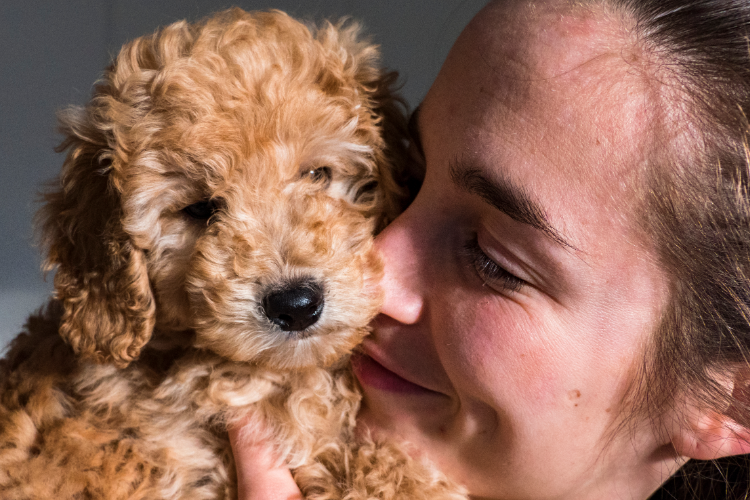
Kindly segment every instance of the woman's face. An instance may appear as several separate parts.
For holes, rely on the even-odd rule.
[[[603,16],[568,15],[549,5],[531,7],[492,5],[479,15],[459,40],[415,118],[426,169],[424,184],[412,206],[377,238],[386,267],[385,304],[354,368],[366,394],[360,420],[376,430],[406,439],[477,496],[497,498],[645,498],[671,471],[675,461],[645,424],[623,430],[617,426],[627,406],[623,401],[667,298],[667,283],[645,238],[637,229],[635,183],[650,149],[644,124],[650,123],[647,83],[638,70],[638,56],[618,23]]]

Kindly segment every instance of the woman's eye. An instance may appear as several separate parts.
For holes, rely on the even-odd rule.
[[[488,257],[479,244],[477,236],[475,234],[471,240],[467,242],[464,248],[470,264],[473,269],[484,283],[500,291],[518,292],[526,283],[525,281],[512,274]]]
[[[327,166],[323,166],[315,169],[310,169],[306,174],[307,178],[314,182],[314,183],[323,185],[323,187],[328,187],[331,181],[332,177],[332,172],[331,168]]]
[[[218,202],[215,200],[209,199],[211,200],[205,200],[189,205],[181,210],[190,217],[197,220],[208,220],[215,214],[218,209]]]

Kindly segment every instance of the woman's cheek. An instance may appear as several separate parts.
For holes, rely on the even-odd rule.
[[[555,330],[545,326],[544,320],[548,315],[541,311],[531,313],[528,308],[504,297],[477,300],[473,311],[458,314],[458,321],[452,330],[456,332],[465,332],[443,342],[445,353],[443,357],[446,370],[454,381],[459,392],[472,392],[478,397],[498,405],[515,404],[522,400],[526,404],[538,407],[557,403],[563,390],[566,368],[571,361],[566,353],[568,348]]]

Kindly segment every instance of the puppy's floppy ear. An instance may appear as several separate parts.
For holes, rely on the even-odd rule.
[[[154,324],[155,306],[147,274],[144,252],[134,246],[120,223],[122,212],[118,190],[111,179],[113,156],[108,146],[108,131],[106,114],[94,104],[98,100],[106,100],[106,96],[96,96],[86,109],[71,109],[60,116],[61,128],[67,137],[58,150],[69,150],[58,183],[44,197],[45,204],[37,215],[37,225],[41,242],[47,248],[46,270],[57,269],[54,281],[56,295],[64,309],[59,333],[79,355],[100,362],[110,361],[119,366],[125,366],[139,355],[140,349],[150,338]]]
[[[411,201],[412,195],[407,188],[412,182],[412,177],[417,177],[420,185],[423,175],[415,176],[410,167],[408,151],[408,128],[407,124],[408,108],[405,102],[397,92],[398,73],[394,72],[380,71],[376,80],[367,83],[367,88],[371,89],[370,99],[373,104],[373,113],[377,115],[380,126],[383,145],[380,155],[376,160],[380,166],[379,173],[379,184],[385,194],[384,213],[384,219],[378,229],[382,229],[405,209]]]
[[[137,357],[152,335],[155,319],[155,300],[149,283],[145,251],[137,247],[122,225],[123,211],[121,193],[124,168],[146,134],[137,128],[153,109],[152,84],[161,69],[171,61],[182,57],[189,51],[194,39],[193,32],[186,22],[177,22],[151,35],[136,39],[124,46],[94,91],[92,99],[85,108],[71,108],[60,115],[61,131],[67,136],[57,151],[68,151],[59,180],[44,197],[45,204],[37,215],[37,227],[42,245],[47,248],[46,270],[56,269],[55,292],[64,309],[59,333],[79,355],[101,362],[111,362],[124,367]]]
[[[408,170],[408,129],[407,125],[408,107],[398,92],[398,73],[382,69],[378,47],[360,36],[361,27],[357,24],[344,20],[337,25],[327,24],[317,32],[317,39],[329,55],[328,59],[334,59],[334,54],[341,58],[341,68],[335,70],[329,66],[320,81],[324,88],[356,88],[367,103],[367,110],[373,119],[368,122],[374,127],[369,131],[376,136],[373,142],[379,189],[383,196],[381,229],[405,209],[410,201],[406,187],[410,176]]]

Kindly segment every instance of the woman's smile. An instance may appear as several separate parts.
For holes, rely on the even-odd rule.
[[[416,394],[430,391],[401,377],[384,367],[369,356],[362,353],[358,353],[352,357],[352,365],[356,376],[362,385],[366,385],[378,390],[395,393]]]
[[[374,343],[365,341],[360,352],[355,353],[352,357],[352,365],[355,375],[361,384],[368,386],[374,389],[397,394],[445,396],[445,395],[422,384],[430,385],[429,382],[423,382],[406,372],[408,369],[388,359]]]

